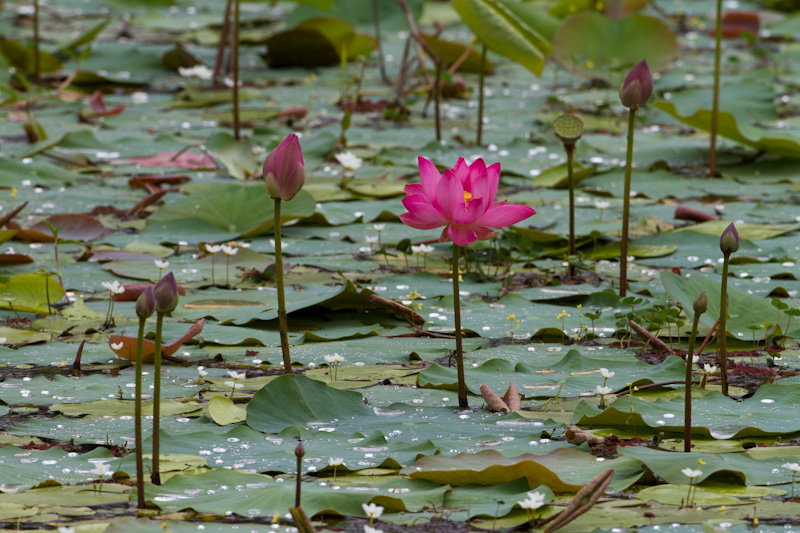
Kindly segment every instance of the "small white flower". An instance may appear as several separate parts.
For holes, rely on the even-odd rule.
[[[183,77],[190,78],[198,78],[202,80],[210,80],[213,75],[213,71],[209,67],[199,64],[192,67],[179,67],[178,70],[179,74]]]
[[[325,361],[330,364],[334,364],[344,362],[345,360],[346,359],[337,353],[333,354],[335,355],[328,355],[324,356]]]
[[[250,362],[255,365],[261,365],[263,362],[263,360],[256,358],[255,358]]]
[[[691,479],[694,479],[698,477],[702,476],[703,472],[701,470],[697,469],[686,468],[681,470],[681,474],[682,473]]]
[[[166,268],[169,266],[169,262],[165,260],[155,260],[154,263],[157,268],[162,269]]]
[[[605,379],[609,379],[615,375],[615,372],[610,371],[606,368],[601,368],[600,371],[601,376]]]
[[[139,91],[131,94],[131,99],[134,104],[144,104],[148,102],[149,98],[148,93]]]
[[[800,470],[800,463],[786,463],[782,465],[780,465],[784,468],[791,470],[793,474],[797,474]]]
[[[215,254],[221,251],[223,246],[219,245],[215,245],[205,244],[205,248],[208,253]]]
[[[603,210],[609,207],[611,202],[602,200],[596,200],[594,203],[595,207],[599,209]]]
[[[520,507],[524,509],[534,510],[539,508],[543,506],[546,495],[538,492],[527,492],[527,498],[517,502]]]
[[[699,361],[699,356],[697,355],[693,355],[692,358],[692,364],[697,364]]]
[[[231,246],[223,245],[221,247],[222,252],[226,254],[227,255],[236,255],[239,249],[235,246]]]
[[[386,224],[374,224],[373,227],[374,230],[380,232],[385,229]]]
[[[384,533],[383,530],[376,528],[370,526],[365,524],[364,527],[364,533]]]
[[[335,457],[330,457],[328,461],[329,466],[338,466],[343,464],[344,460],[343,458]]]
[[[224,385],[233,389],[240,389],[244,387],[244,384],[236,382],[237,381],[226,381],[225,380]]]
[[[120,342],[121,343],[111,343],[110,346],[113,349],[111,350],[117,351],[123,348],[124,347],[124,343]]]
[[[356,170],[362,166],[363,160],[355,155],[351,152],[347,151],[335,155],[335,157],[340,164],[347,170]]]
[[[708,374],[712,374],[716,372],[717,370],[717,366],[715,365],[704,364],[703,366],[703,370]]]
[[[58,531],[60,533],[75,533],[76,529],[72,527],[63,526],[59,526]]]
[[[7,337],[0,337],[0,344],[5,344],[7,341]]]
[[[412,253],[417,253],[415,254],[421,253],[425,254],[430,253],[434,251],[434,247],[431,245],[419,244],[421,245],[412,245],[411,247]]]
[[[372,244],[377,243],[378,239],[378,237],[376,236],[367,236],[365,239],[367,244]]]
[[[199,377],[203,377],[207,375],[208,373],[204,366],[198,366],[198,373]]]
[[[380,517],[384,511],[384,507],[371,503],[369,504],[362,504],[362,507],[365,513],[371,519],[376,519]]]
[[[598,385],[595,390],[594,393],[602,396],[610,394],[613,390],[611,387]]]
[[[111,467],[105,463],[97,463],[94,469],[90,470],[90,473],[97,475],[98,477],[102,477],[111,471]]]
[[[270,239],[269,242],[273,249],[275,249],[276,245],[276,243],[274,239]],[[282,241],[281,244],[281,250],[285,249],[288,245],[288,243]]]
[[[116,295],[121,294],[125,292],[125,287],[116,280],[112,282],[103,282],[100,284],[112,293],[112,294]]]
[[[246,372],[242,372],[240,373],[233,370],[229,370],[228,372],[227,370],[228,375],[234,379],[242,379],[246,378]]]

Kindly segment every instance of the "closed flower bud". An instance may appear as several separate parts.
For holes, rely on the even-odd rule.
[[[151,316],[155,309],[155,298],[153,288],[152,286],[148,286],[139,296],[136,303],[136,313],[139,318],[145,319]]]
[[[305,450],[303,445],[302,442],[299,442],[295,450],[295,454],[298,458],[302,458],[305,454]]]
[[[263,176],[267,193],[274,199],[290,200],[299,192],[303,185],[305,176],[304,169],[304,162],[301,149],[297,135],[291,134],[284,139],[279,146],[268,155],[263,166]]]
[[[723,232],[720,239],[720,248],[724,255],[729,255],[736,252],[739,247],[739,235],[733,223],[731,223]]]
[[[629,72],[622,84],[619,91],[621,101],[624,106],[634,111],[643,106],[649,99],[653,90],[653,78],[646,60],[642,60]]]
[[[706,292],[702,292],[695,300],[693,303],[693,307],[694,311],[698,315],[706,312],[708,303]]]
[[[170,272],[159,281],[155,286],[153,290],[155,303],[155,310],[160,313],[171,313],[177,307],[178,301],[178,286],[176,281],[172,272]]]

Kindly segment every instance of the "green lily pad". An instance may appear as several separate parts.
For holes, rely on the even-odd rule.
[[[253,236],[268,231],[273,228],[274,203],[264,190],[263,185],[246,185],[227,184],[208,187],[197,191],[191,195],[166,205],[148,218],[148,230],[160,235],[180,235],[195,241],[227,240],[241,236]],[[311,215],[314,209],[314,199],[302,190],[293,200],[284,203],[281,210],[281,221],[284,223]]]
[[[64,297],[64,292],[60,284],[49,276],[28,273],[15,275],[9,278],[0,278],[0,307],[17,311],[41,314],[49,314],[52,306]]]
[[[544,455],[525,454],[518,457],[508,458],[493,450],[487,450],[474,454],[462,453],[451,457],[433,456],[423,457],[410,466],[400,471],[413,479],[425,479],[458,486],[476,483],[487,485],[495,485],[509,482],[522,476],[526,477],[531,487],[545,485],[555,492],[577,492],[589,481],[602,471],[612,467],[615,471],[615,477],[610,486],[616,490],[621,490],[636,482],[642,474],[639,460],[617,459],[600,463],[590,454],[573,449],[561,448]]]
[[[683,277],[670,272],[662,272],[661,281],[671,298],[681,303],[684,311],[689,319],[694,318],[693,302],[702,292],[706,292],[708,300],[708,309],[700,318],[700,322],[707,327],[712,327],[720,315],[720,295],[721,287],[720,282],[698,273]],[[762,322],[777,316],[777,309],[765,300],[729,286],[728,291],[728,312],[729,318],[726,324],[727,333],[738,338],[749,338],[753,333],[750,326],[760,326],[754,332],[759,338],[767,334]]]
[[[625,70],[630,68],[643,59],[647,59],[651,69],[659,71],[666,67],[678,53],[678,44],[675,36],[666,23],[659,19],[643,15],[631,15],[615,21],[596,12],[581,12],[571,16],[559,27],[553,39],[553,54],[560,61],[569,66],[570,70],[584,76],[594,78],[608,78],[610,74],[616,74],[615,79]]]
[[[221,396],[213,396],[209,402],[208,409],[210,417],[218,424],[223,426],[245,421],[246,419],[246,409],[240,407],[234,404],[231,399]]]
[[[287,426],[304,425],[313,422],[322,422],[338,419],[373,415],[372,411],[365,406],[359,392],[340,391],[330,387],[321,382],[299,375],[283,375],[272,381],[257,392],[247,407],[247,424],[254,429],[266,432],[279,431]]]
[[[784,434],[800,431],[800,425],[791,414],[796,401],[800,398],[800,386],[767,384],[759,387],[754,396],[738,402],[715,391],[709,392],[702,397],[692,396],[692,432],[717,439],[725,439]],[[583,400],[575,409],[573,421],[582,426],[596,427],[601,424],[622,427],[635,425],[650,427],[664,432],[683,433],[684,400],[681,396],[670,399],[656,399],[653,403],[634,396],[617,399],[603,411]]]

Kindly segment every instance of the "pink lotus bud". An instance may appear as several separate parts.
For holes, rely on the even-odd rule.
[[[633,67],[621,85],[619,92],[621,101],[624,106],[634,111],[643,106],[649,99],[653,90],[653,80],[647,61],[643,60]]]
[[[152,286],[148,286],[139,296],[136,302],[136,312],[139,318],[145,319],[151,316],[155,309],[155,298],[153,288]]]
[[[724,255],[729,255],[736,252],[739,247],[739,235],[733,223],[731,223],[723,232],[720,239],[720,248]]]
[[[274,199],[290,200],[299,192],[303,185],[305,176],[304,169],[304,162],[301,149],[297,135],[291,134],[283,140],[279,146],[268,155],[263,166],[263,176],[267,193]]]
[[[170,272],[159,281],[155,286],[153,290],[155,302],[155,310],[159,313],[171,313],[177,307],[178,301],[178,286],[176,281],[172,272]]]
[[[696,314],[701,314],[706,312],[708,303],[706,292],[704,291],[697,297],[693,303],[693,309]]]

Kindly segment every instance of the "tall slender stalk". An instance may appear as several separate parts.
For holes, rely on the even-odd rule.
[[[232,37],[233,84],[232,90],[233,108],[233,116],[234,136],[236,140],[241,140],[240,129],[239,96],[239,37],[240,15],[240,0],[234,0],[234,19]]]
[[[295,454],[297,459],[295,501],[295,507],[300,509],[301,503],[302,472],[302,463],[305,452],[304,446],[302,445],[302,441],[300,441],[297,446],[295,450]]]
[[[220,34],[220,39],[218,45],[213,74],[213,79],[216,84],[221,73],[224,60],[224,53],[230,30],[230,14],[233,0],[226,0],[226,4],[224,10],[223,19]]]
[[[721,53],[722,23],[722,0],[717,0],[717,4],[716,13],[717,17],[716,24],[715,47],[714,74],[714,81],[712,109],[710,139],[709,168],[709,176],[713,178],[716,174],[716,146],[718,122],[719,98],[720,75]]]
[[[572,256],[576,256],[575,231],[575,209],[574,186],[573,161],[574,161],[574,145],[568,148],[565,145],[567,161],[569,188],[569,242],[568,246],[569,254],[567,271],[568,277],[571,281],[575,276],[575,269],[572,263]]]
[[[691,389],[692,385],[692,364],[696,339],[699,323],[700,315],[703,313],[695,311],[692,329],[689,339],[689,343],[686,362],[685,402],[684,433],[684,452],[691,452],[691,434],[692,424],[691,409],[692,393]]]
[[[623,212],[620,260],[620,279],[619,296],[622,298],[626,296],[627,287],[628,249],[630,205],[631,178],[632,168],[632,160],[634,140],[634,132],[636,109],[630,109],[629,114],[627,144],[626,165],[623,198]]]
[[[279,329],[285,374],[291,374],[292,372],[290,351],[289,350],[287,318],[285,304],[283,270],[281,232],[281,199],[276,197],[274,207],[274,225],[275,247],[276,280],[278,296],[278,309]]]
[[[569,187],[569,247],[569,255],[572,256],[576,255],[575,234],[575,210],[574,187],[573,161],[574,159],[574,148],[566,150]],[[573,269],[570,263],[569,272],[570,279],[573,275]]]
[[[567,164],[569,188],[569,255],[573,257],[576,253],[575,234],[575,196],[574,191],[575,187],[574,176],[574,155],[577,142],[582,136],[585,127],[583,121],[575,115],[566,114],[558,117],[553,123],[555,134],[562,142],[567,158]],[[571,262],[569,260],[567,274],[570,279],[574,278],[575,270]]]
[[[719,365],[721,381],[721,391],[724,395],[728,396],[727,353],[727,333],[726,328],[728,304],[727,289],[727,283],[730,254],[726,253],[723,257],[723,267],[721,285],[721,294],[720,313],[718,330],[719,348]]]
[[[155,485],[161,485],[159,460],[160,450],[160,411],[161,389],[162,330],[164,313],[159,311],[157,315],[154,360],[154,384],[153,407],[153,425],[152,448],[152,463],[151,482]]]
[[[374,29],[377,45],[378,61],[381,79],[382,83],[389,86],[391,83],[386,73],[384,57],[382,49],[382,44],[379,14],[377,0],[372,0],[373,20]]]
[[[435,119],[435,133],[437,141],[441,141],[441,114],[440,110],[441,90],[441,79],[443,67],[441,59],[437,56],[434,59],[436,69],[436,73],[433,91],[434,91]]]
[[[484,103],[484,88],[485,76],[486,60],[487,48],[485,44],[482,44],[481,65],[480,69],[479,88],[478,117],[476,145],[481,146],[482,144],[483,121]]]
[[[442,68],[442,60],[430,47],[422,38],[411,10],[406,0],[395,0],[406,16],[409,27],[409,33],[435,64],[436,69],[436,73],[434,85],[432,89],[435,106],[435,120],[436,140],[441,142],[440,113],[440,88]]]
[[[36,84],[41,84],[41,67],[40,44],[40,33],[39,16],[40,12],[39,5],[39,0],[33,0],[33,6],[34,10],[33,14],[34,48],[34,80]]]
[[[137,499],[137,507],[141,509],[145,508],[144,479],[142,437],[142,377],[143,355],[143,343],[146,318],[140,316],[139,323],[138,336],[135,369],[135,413],[134,417],[135,427],[135,445],[136,473]]]
[[[459,407],[465,409],[469,407],[467,397],[467,390],[465,381],[463,355],[462,336],[460,309],[459,279],[460,277],[459,264],[461,247],[453,243],[453,263],[452,267],[455,322],[456,355],[457,363],[458,397]]]

